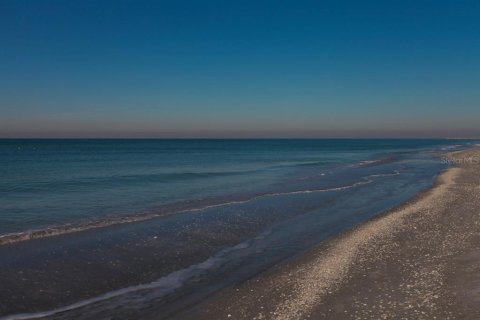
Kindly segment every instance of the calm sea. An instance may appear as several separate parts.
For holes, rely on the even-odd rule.
[[[458,140],[294,140],[0,140],[0,243],[0,267],[21,269],[33,259],[39,260],[35,271],[57,267],[56,282],[49,282],[50,300],[44,297],[38,301],[35,295],[19,291],[17,301],[15,295],[15,282],[11,283],[10,303],[5,303],[0,315],[63,308],[79,301],[84,301],[62,311],[85,313],[86,306],[94,319],[96,312],[107,309],[140,313],[146,302],[157,301],[173,293],[184,296],[194,291],[207,292],[242,279],[307,249],[323,240],[408,200],[432,185],[438,175],[446,166],[439,157],[441,152],[465,148],[473,142]],[[87,281],[93,277],[86,264],[101,267],[113,262],[120,268],[112,268],[106,277],[113,278],[110,284],[76,285],[69,274],[77,268],[75,279]],[[55,293],[70,284],[75,292],[70,296]],[[49,279],[46,275],[32,290],[40,290]],[[139,298],[138,291],[149,293]],[[34,258],[31,248],[36,241]]]

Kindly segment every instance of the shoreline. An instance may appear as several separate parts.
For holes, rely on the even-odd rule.
[[[439,176],[434,186],[407,203],[378,216],[322,244],[299,257],[266,271],[241,284],[222,290],[205,301],[184,312],[176,314],[172,319],[276,319],[280,320],[306,318],[339,319],[386,319],[394,317],[425,319],[448,319],[458,317],[471,318],[480,316],[480,308],[474,304],[460,301],[457,297],[462,296],[464,301],[480,302],[480,279],[474,271],[463,271],[463,276],[459,272],[458,260],[452,256],[474,250],[472,259],[480,263],[480,239],[476,236],[480,230],[480,218],[476,211],[480,206],[480,163],[459,162]],[[447,159],[480,157],[479,148],[447,154]],[[452,212],[468,210],[470,220],[459,219],[461,224],[457,229],[451,229]],[[460,284],[454,287],[453,283],[476,283],[478,287],[467,294]],[[469,184],[472,191],[464,190],[464,184]],[[466,265],[467,270],[476,266]],[[424,234],[429,234],[431,238],[425,238]]]
[[[218,199],[212,198],[207,198],[195,201],[180,201],[165,205],[149,212],[142,212],[118,216],[113,216],[94,219],[60,225],[53,225],[49,227],[28,230],[8,233],[0,235],[0,246],[24,242],[32,240],[36,240],[88,231],[95,229],[104,229],[132,223],[138,223],[174,215],[192,213],[226,206],[234,204],[244,204],[262,198],[273,197],[281,195],[289,195],[307,193],[318,193],[339,191],[370,183],[369,177],[351,184],[333,186],[329,188],[311,189],[288,191],[261,192],[248,194],[241,194],[237,197],[220,196]],[[368,166],[372,163],[381,163],[389,159],[380,159],[378,160],[366,160],[351,166]],[[400,173],[396,170],[391,174],[382,174],[385,175],[397,175]]]
[[[49,308],[46,304],[44,305],[48,307],[44,307],[43,308],[41,304],[39,310],[51,310],[44,312],[35,312],[37,311],[32,309],[33,313],[27,313],[23,315],[27,318],[31,318],[33,315],[36,319],[39,317],[43,319],[42,315],[50,315],[46,317],[49,319],[71,319],[70,316],[77,317],[82,317],[82,319],[90,319],[92,315],[88,309],[87,305],[90,303],[84,303],[82,302],[97,301],[97,299],[99,303],[107,298],[109,301],[112,292],[116,291],[114,287],[113,290],[107,292],[107,294],[103,294],[102,292],[98,291],[98,294],[93,294],[89,293],[90,297],[86,296],[86,299],[71,299],[72,303],[68,303],[61,305],[57,308]],[[152,251],[148,250],[149,251],[145,251],[145,257],[141,256],[142,262],[142,268],[136,268],[135,267],[136,273],[134,274],[120,274],[124,277],[120,280],[133,284],[128,286],[123,285],[119,282],[113,283],[113,286],[120,288],[118,291],[122,292],[126,289],[133,289],[129,291],[137,291],[137,288],[141,290],[144,287],[149,287],[148,283],[150,283],[149,278],[154,280],[162,278],[155,275],[151,276],[151,275],[145,273],[145,268],[143,268],[147,263],[148,268],[155,272],[159,272],[158,267],[163,263],[161,259],[159,260],[150,256]],[[197,317],[202,316],[196,313],[195,309],[199,306],[210,305],[211,300],[215,300],[218,292],[223,293],[228,291],[232,283],[229,283],[227,287],[222,288],[218,287],[217,288],[198,299],[195,298],[191,299],[190,298],[186,299],[185,303],[180,303],[182,310],[187,309],[187,313],[189,313],[193,318],[191,319],[202,319]],[[178,311],[180,309],[174,307],[173,310],[170,308],[164,308],[158,302],[151,301],[145,304],[146,309],[145,313],[141,312],[142,318],[149,319],[170,318],[173,314],[173,319],[179,314]],[[295,255],[280,262],[269,266],[267,269],[263,269],[264,271],[257,272],[251,279],[257,280],[267,274],[273,273],[285,267],[283,266],[291,264],[296,266],[299,260],[298,258],[302,259],[306,259],[305,256],[309,256],[308,252],[312,249],[306,249],[306,250],[299,252]],[[100,290],[102,286],[96,282],[105,281],[108,277],[102,278],[101,276],[102,272],[97,274],[95,266],[87,266],[89,270],[76,270],[79,266],[73,266],[73,268],[66,268],[62,267],[62,270],[71,270],[70,275],[68,276],[73,276],[78,277],[78,273],[79,274],[85,273],[85,275],[94,274],[98,277],[97,281],[88,285],[83,286],[83,284],[78,283],[81,287],[89,290]],[[392,211],[386,207],[384,213],[379,213],[382,211],[378,211],[376,217],[366,220],[349,231],[340,231],[339,236],[335,236],[329,240],[328,238],[315,246],[313,248],[326,248],[330,246],[337,238],[341,238],[345,235],[350,233],[364,226],[364,224],[368,224],[379,219],[382,219],[383,216],[389,214],[387,213]],[[413,202],[417,201],[416,199],[425,193],[429,193],[430,188],[423,191],[420,191],[420,193],[412,194],[414,200],[410,200],[403,204],[400,204],[396,209],[406,206],[413,201]],[[61,235],[60,237],[64,240],[69,240],[70,244],[75,246],[75,241],[76,237],[73,232],[72,234]],[[6,281],[12,283],[12,288],[20,283],[13,279],[19,279],[24,276],[19,273],[18,275],[13,274],[14,277],[9,279],[5,278]],[[93,230],[87,231],[90,235],[87,234],[87,239],[93,246],[95,242],[96,235],[95,231]],[[148,285],[137,285],[139,280],[135,281],[136,278],[144,275],[148,276],[147,281],[142,282]],[[12,248],[22,246],[29,247],[29,241],[20,241],[19,243],[13,244]],[[53,244],[55,239],[48,237],[44,238],[46,239],[39,240],[45,244]],[[20,315],[17,313],[11,313],[6,315],[6,319],[15,318]],[[308,190],[307,189],[308,193],[318,191],[324,192],[327,191],[322,189],[320,190]],[[183,315],[183,312],[179,319],[188,319],[188,317]],[[281,289],[286,291],[287,293],[292,291],[291,287],[287,289]],[[216,318],[216,315],[210,315],[205,318]],[[393,171],[395,172],[387,175],[398,175],[398,171]],[[49,276],[55,278],[55,274],[49,272]],[[32,251],[36,245],[32,241]],[[100,310],[92,309],[92,314]],[[115,314],[121,315],[121,312],[114,311]],[[73,312],[64,312],[68,310],[77,310]],[[130,319],[126,318],[122,315],[119,319]],[[86,255],[88,259],[95,257]],[[103,261],[105,257],[99,257],[99,259]],[[108,304],[107,300],[105,306],[108,310]],[[355,214],[363,215],[362,211]],[[53,283],[51,284],[58,287],[58,284]],[[377,200],[382,198],[378,196],[376,196]],[[112,266],[116,266],[119,264],[117,262]],[[54,268],[62,266],[57,264]],[[285,281],[286,286],[290,282]],[[157,241],[151,240],[152,244]],[[103,305],[100,305],[100,309],[104,307]],[[439,184],[437,183],[433,186],[435,187]],[[41,292],[43,292],[43,287],[39,287],[42,289]],[[99,311],[104,314],[106,313],[103,311]],[[261,314],[259,319],[264,316]],[[143,274],[139,274],[139,272],[144,272]],[[72,281],[78,281],[76,280],[72,278]],[[171,314],[169,310],[174,311]],[[379,176],[379,174],[376,174],[375,177]],[[58,254],[62,254],[59,250]],[[16,272],[16,271],[12,269],[12,272]],[[234,288],[235,286],[235,282],[233,282]],[[172,301],[169,297],[168,301]],[[302,305],[306,304],[302,301]],[[183,306],[188,306],[184,309]],[[95,241],[93,243],[89,240]],[[244,278],[241,280],[243,284],[243,282]],[[362,179],[366,179],[364,176]],[[111,279],[117,279],[116,277]],[[248,282],[253,280],[247,280]],[[112,285],[111,283],[106,285]],[[190,312],[191,309],[194,312]],[[433,183],[433,180],[430,181]],[[5,247],[4,249],[9,248]],[[202,265],[202,262],[199,264]],[[237,282],[239,281],[237,278]],[[23,283],[26,285],[27,283]],[[33,290],[34,292],[37,290]]]

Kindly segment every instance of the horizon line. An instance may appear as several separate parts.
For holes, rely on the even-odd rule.
[[[0,140],[374,140],[372,139],[381,140],[455,140],[480,140],[480,137],[436,137],[430,136],[432,137],[0,137]]]

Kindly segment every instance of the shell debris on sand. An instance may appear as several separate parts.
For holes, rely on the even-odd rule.
[[[235,319],[273,319],[277,320],[310,319],[480,319],[480,236],[480,164],[462,163],[445,171],[439,178],[435,186],[408,203],[369,221],[311,250],[299,258],[280,266],[230,290],[226,290],[223,298],[207,306],[205,316],[196,319],[224,319],[227,313]],[[450,155],[456,157],[480,156],[479,148]]]

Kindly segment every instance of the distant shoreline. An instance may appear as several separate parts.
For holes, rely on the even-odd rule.
[[[54,140],[64,141],[79,140],[157,140],[228,140],[226,141],[233,140],[480,140],[480,137],[304,137],[300,136],[296,137],[211,137],[205,136],[207,137],[0,137],[0,140],[6,140],[11,141],[15,140],[24,141],[31,141]]]

